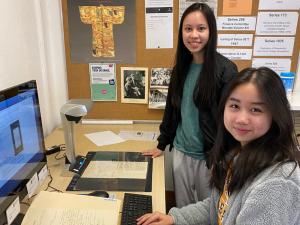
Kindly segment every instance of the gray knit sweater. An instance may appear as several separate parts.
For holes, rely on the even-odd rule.
[[[294,172],[290,175],[294,165],[293,163],[287,163],[281,166],[274,166],[265,170],[256,177],[254,181],[243,187],[241,191],[232,193],[229,199],[227,212],[224,214],[223,225],[300,225],[300,169],[298,165]],[[173,218],[175,222],[174,225],[182,225],[186,224],[193,225],[217,225],[217,206],[220,196],[217,190],[213,190],[210,198],[205,199],[204,201],[189,205],[180,209],[176,208],[172,208],[169,213]]]

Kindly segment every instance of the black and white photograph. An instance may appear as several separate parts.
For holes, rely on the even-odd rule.
[[[168,89],[150,89],[149,100],[149,108],[154,109],[164,109],[166,104],[167,94],[168,93]]]
[[[147,104],[148,98],[148,68],[137,67],[131,68],[133,67],[121,67],[121,102],[124,103],[134,103]]]
[[[152,68],[151,72],[150,87],[151,88],[168,88],[170,81],[172,70],[171,68]]]

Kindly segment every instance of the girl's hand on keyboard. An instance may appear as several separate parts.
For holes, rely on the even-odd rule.
[[[173,218],[169,215],[163,214],[159,212],[153,212],[155,213],[146,214],[142,216],[137,219],[137,225],[150,225],[154,223],[157,225],[173,225],[174,223]]]

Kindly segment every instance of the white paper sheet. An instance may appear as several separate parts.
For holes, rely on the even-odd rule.
[[[294,43],[295,37],[257,37],[259,36],[255,37],[254,43],[253,56],[292,56]]]
[[[260,0],[258,9],[261,10],[270,10],[268,9],[277,10],[282,10],[280,9],[287,10],[298,10],[300,7],[300,1],[298,0]]]
[[[7,209],[6,211],[7,223],[9,225],[11,224],[18,215],[20,212],[20,204],[19,197],[17,197],[10,205]]]
[[[257,17],[218,17],[217,20],[217,29],[220,30],[236,30],[240,32],[241,31],[250,31],[255,30],[256,18]]]
[[[256,30],[256,35],[278,35],[282,36],[289,35],[295,35],[297,26],[298,16],[298,12],[259,12],[258,14]]]
[[[111,131],[104,131],[102,132],[98,132],[86,134],[84,135],[95,144],[98,146],[101,146],[114,144],[123,142],[126,140],[124,140],[120,137]]]
[[[159,48],[173,48],[173,0],[145,0],[145,16],[146,38],[146,49]]]
[[[88,178],[121,178],[142,179],[146,179],[148,162],[144,162],[114,161],[91,161],[88,166],[85,170],[81,177]]]
[[[218,42],[217,40],[218,46],[252,46],[253,38],[253,34],[218,34]]]
[[[156,141],[156,139],[158,135],[159,134],[155,132],[145,131],[129,131],[121,130],[119,134],[119,136],[123,139],[128,140],[145,141]]]
[[[46,164],[39,172],[38,175],[39,184],[41,185],[47,177],[49,173],[47,166]]]
[[[290,71],[291,67],[291,59],[289,58],[253,58],[252,61],[252,67],[259,67],[263,66],[268,67],[275,71],[279,76],[281,72],[286,72]]]
[[[28,194],[28,197],[31,198],[34,194],[36,190],[39,186],[39,182],[37,173],[35,173],[32,177],[27,183],[26,186]]]
[[[218,48],[217,50],[219,53],[232,60],[251,60],[252,54],[252,49],[246,49],[228,48]]]

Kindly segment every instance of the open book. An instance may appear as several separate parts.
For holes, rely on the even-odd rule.
[[[117,225],[120,211],[120,200],[114,200],[98,197],[65,193],[51,192],[42,191],[36,197],[26,213],[22,223],[22,225]]]

